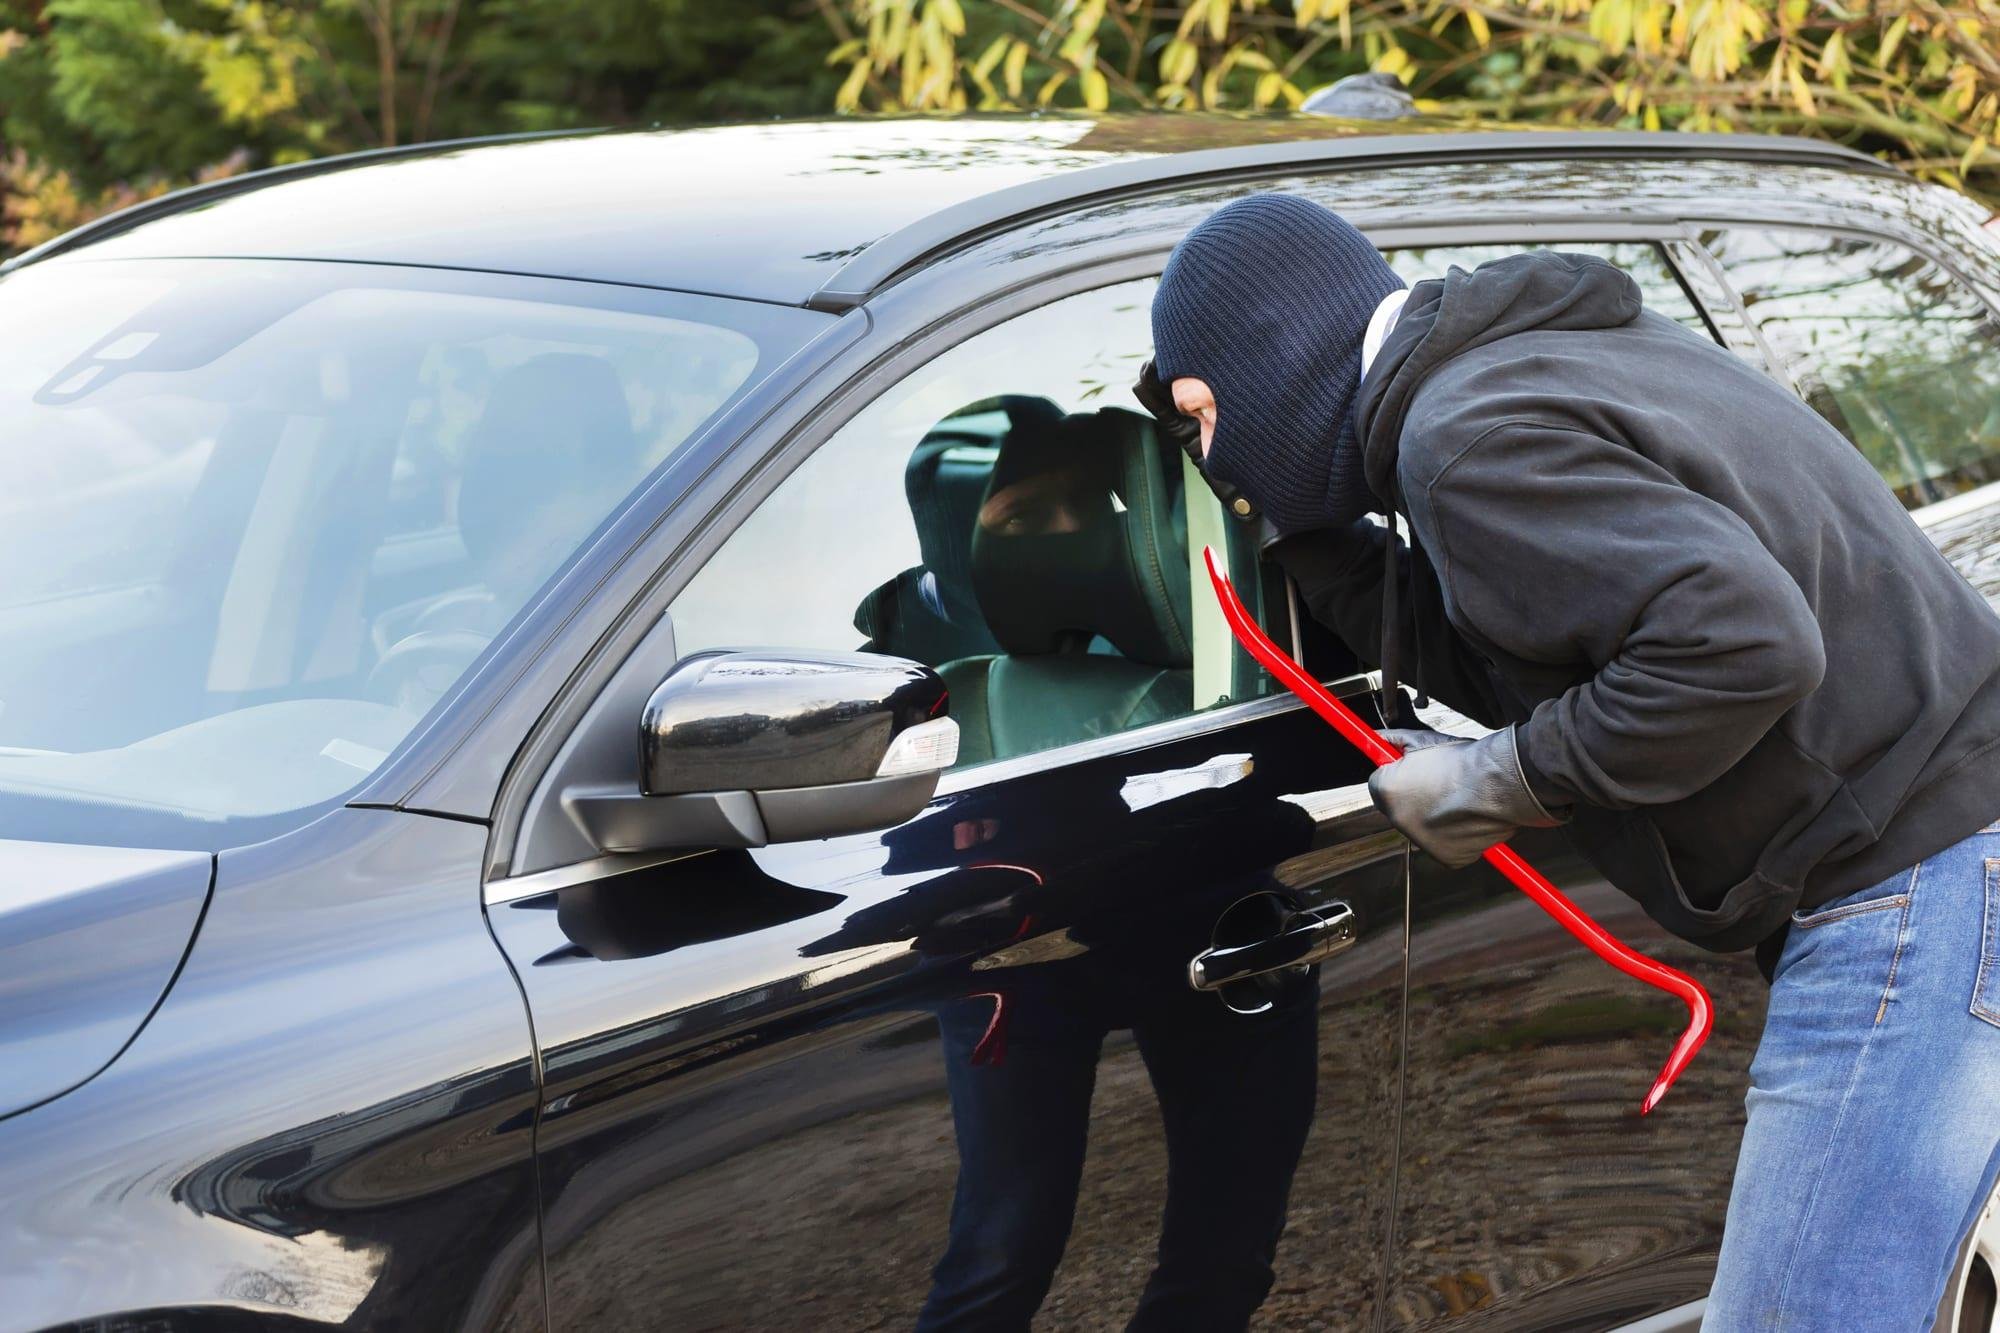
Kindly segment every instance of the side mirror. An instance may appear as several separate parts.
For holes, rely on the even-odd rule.
[[[572,812],[601,851],[630,852],[680,847],[752,847],[889,828],[922,811],[957,754],[958,728],[947,714],[947,689],[936,672],[915,662],[873,654],[765,650],[698,653],[678,663],[649,697],[638,727],[639,792],[584,791],[566,798]]]

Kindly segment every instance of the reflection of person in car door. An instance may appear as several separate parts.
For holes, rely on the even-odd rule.
[[[1271,1012],[1246,1017],[1189,988],[1185,969],[1230,901],[1269,883],[1243,871],[1309,845],[1313,820],[1250,777],[1241,790],[1189,792],[1138,814],[1125,803],[1120,775],[1087,769],[1050,779],[1062,817],[1043,820],[1001,790],[967,792],[942,812],[888,833],[888,874],[953,867],[888,902],[858,911],[812,954],[881,939],[914,939],[946,989],[935,1001],[960,1164],[948,1232],[919,1329],[1025,1329],[1046,1295],[1068,1243],[1088,1140],[1100,1050],[1110,1033],[1130,1030],[1157,1096],[1167,1141],[1167,1192],[1155,1263],[1131,1327],[1241,1329],[1264,1299],[1315,1097],[1317,1025],[1313,977],[1299,976]],[[1044,399],[997,398],[1008,419],[964,530],[926,538],[926,555],[965,551],[967,590],[1000,649],[943,663],[967,756],[1001,757],[1119,731],[1191,711],[1189,604],[1178,456],[1139,415],[1117,409],[1066,416]],[[863,610],[889,652],[904,638],[942,639],[907,606],[885,615],[893,590],[924,586],[919,570],[870,597]],[[1178,831],[1227,824],[1245,834],[1235,846],[1206,846]],[[1115,848],[1102,845],[1106,827],[1128,831]],[[1262,814],[1224,819],[1220,806]]]
[[[1092,838],[1093,831],[1134,822],[1115,781],[1099,779],[1063,791],[1064,819],[1014,834],[1016,811],[1001,799],[986,807],[978,796],[890,835],[892,866],[944,856],[940,841],[949,836],[959,856],[999,866],[1032,853],[1050,877],[1015,870],[1005,918],[956,910],[957,930],[900,924],[933,950],[964,947],[973,933],[985,934],[989,962],[1015,952],[1025,961],[970,971],[966,986],[936,1003],[959,1162],[948,1236],[917,1326],[920,1330],[1025,1329],[1045,1298],[1066,1250],[1078,1201],[1101,1051],[1108,1035],[1128,1030],[1147,1071],[1165,1132],[1167,1186],[1154,1263],[1128,1328],[1241,1330],[1268,1294],[1292,1181],[1313,1115],[1317,1081],[1317,973],[1291,978],[1267,1013],[1239,1014],[1187,986],[1186,967],[1227,905],[1270,881],[1243,877],[1225,848],[1191,849],[1171,828],[1215,826],[1214,804],[1265,812],[1246,835],[1266,851],[1309,846],[1313,820],[1272,793],[1195,792],[1156,807],[1141,818],[1162,835],[1109,850]],[[1035,942],[1052,940],[1070,955],[1034,962]],[[912,892],[902,911],[928,902],[928,885]]]
[[[1934,548],[1855,447],[1759,369],[1643,306],[1635,282],[1600,259],[1550,252],[1518,254],[1406,289],[1365,238],[1331,211],[1302,198],[1263,193],[1224,206],[1189,233],[1167,263],[1152,310],[1156,350],[1139,392],[1164,420],[1179,421],[1206,473],[1261,509],[1313,612],[1392,682],[1405,648],[1417,683],[1497,730],[1475,742],[1414,729],[1392,733],[1408,754],[1370,779],[1375,801],[1418,846],[1455,869],[1522,826],[1563,824],[1580,850],[1667,929],[1718,952],[1754,947],[1774,988],[1747,1098],[1749,1115],[1705,1328],[1899,1329],[1929,1325],[1958,1246],[2000,1173],[2000,976],[1993,935],[2000,886],[2000,618]],[[1364,514],[1403,515],[1409,547]]]

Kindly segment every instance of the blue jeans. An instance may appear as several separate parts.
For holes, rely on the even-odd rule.
[[[2000,1171],[2000,824],[1995,824],[1883,882],[1795,916],[1775,971],[1767,1020],[1750,1073],[1748,1116],[1704,1330],[1929,1330],[1961,1242]]]

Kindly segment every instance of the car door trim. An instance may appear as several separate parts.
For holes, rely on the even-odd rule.
[[[1289,693],[1266,696],[1030,754],[977,765],[945,774],[939,781],[934,799],[960,794],[1062,767],[1169,744],[1303,709],[1305,705]],[[707,854],[707,850],[680,848],[641,853],[614,853],[522,874],[488,874],[482,897],[489,906],[509,903],[583,883]],[[1379,685],[1378,673],[1368,672],[1329,682],[1329,688],[1344,699],[1370,696]]]

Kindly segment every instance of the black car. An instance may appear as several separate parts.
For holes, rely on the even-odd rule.
[[[209,184],[94,223],[7,264],[0,286],[0,1162],[0,1327],[521,1329],[1170,1328],[1692,1328],[1713,1270],[1765,989],[1747,956],[1709,957],[1656,929],[1551,833],[1519,847],[1615,932],[1705,981],[1719,1012],[1711,1044],[1655,1114],[1636,1110],[1685,1015],[1676,1003],[1602,966],[1495,874],[1415,858],[1366,800],[1366,763],[1233,644],[1199,562],[1212,546],[1265,626],[1359,708],[1373,687],[1132,401],[1154,281],[1174,240],[1228,198],[1282,188],[1338,207],[1414,279],[1526,246],[1588,250],[1629,270],[1651,304],[1792,385],[1856,442],[1973,582],[2000,598],[2000,247],[1981,209],[1852,151],[1736,134],[1372,132],[1332,120],[1096,117],[853,120],[505,140],[367,155]],[[1967,1328],[1992,1318],[1991,1238],[1962,1265]]]

